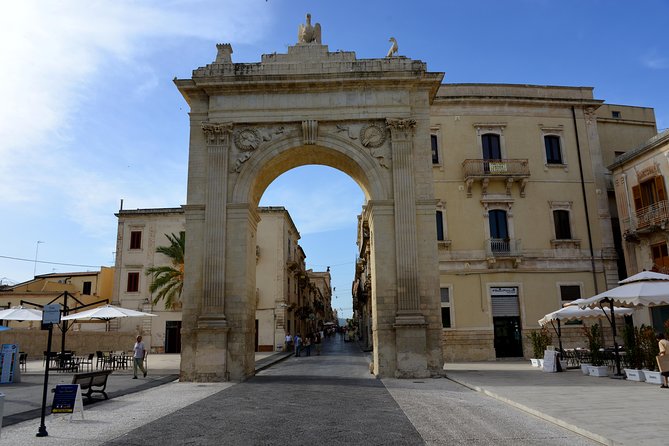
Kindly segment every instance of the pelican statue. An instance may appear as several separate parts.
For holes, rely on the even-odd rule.
[[[311,21],[311,14],[307,12],[306,17],[306,24],[300,24],[298,30],[298,43],[314,43],[321,44],[321,25],[318,23],[312,26]]]
[[[389,58],[391,57],[398,52],[398,45],[396,40],[394,37],[390,37],[389,42],[392,42],[391,48],[389,50],[386,57]]]

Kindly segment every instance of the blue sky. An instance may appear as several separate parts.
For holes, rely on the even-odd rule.
[[[231,42],[234,62],[258,62],[262,53],[283,52],[296,41],[297,28],[308,11],[323,28],[323,43],[335,50],[355,51],[358,58],[385,57],[390,35],[397,38],[401,55],[427,62],[429,71],[445,71],[444,82],[512,83],[595,87],[595,96],[609,103],[654,107],[659,129],[669,128],[669,40],[666,36],[667,0],[612,1],[598,0],[435,1],[217,0],[182,1],[178,0],[115,1],[67,0],[59,2],[21,1],[4,4],[0,22],[0,200],[3,212],[0,227],[0,281],[22,281],[32,277],[38,239],[39,247],[37,273],[74,271],[113,265],[116,233],[116,213],[123,198],[125,208],[175,207],[185,202],[188,141],[188,106],[172,83],[173,77],[189,78],[192,70],[214,60],[217,42]],[[355,224],[364,197],[355,183],[343,174],[323,167],[303,167],[283,175],[266,191],[261,204],[286,206],[300,230],[309,268],[332,267],[337,307],[350,314],[350,287],[355,256]]]

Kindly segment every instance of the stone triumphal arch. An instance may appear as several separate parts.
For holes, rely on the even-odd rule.
[[[187,244],[183,307],[181,372],[183,380],[198,381],[242,380],[254,373],[255,285],[257,206],[264,189],[279,175],[295,167],[308,164],[327,165],[349,174],[365,192],[371,247],[373,330],[373,372],[382,377],[425,377],[442,366],[441,329],[434,200],[430,146],[429,107],[444,74],[427,72],[425,63],[392,55],[377,59],[356,59],[354,52],[329,52],[327,46],[320,44],[320,27],[317,40],[300,30],[299,42],[284,54],[263,55],[260,63],[232,63],[230,45],[219,45],[215,62],[194,70],[192,78],[174,81],[190,106],[190,142],[187,203],[185,207]]]

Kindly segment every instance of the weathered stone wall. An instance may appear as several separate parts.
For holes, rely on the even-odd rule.
[[[495,360],[494,339],[494,332],[491,330],[444,330],[442,333],[442,349],[445,362],[484,361]]]
[[[136,334],[132,332],[92,332],[81,331],[79,332],[67,332],[65,338],[65,349],[74,351],[79,355],[84,355],[98,351],[131,351],[134,344]],[[0,333],[0,344],[17,344],[21,352],[27,352],[29,359],[38,359],[43,357],[46,347],[48,331],[44,330],[12,329],[12,330]],[[53,330],[52,351],[61,351],[61,333],[57,328]]]

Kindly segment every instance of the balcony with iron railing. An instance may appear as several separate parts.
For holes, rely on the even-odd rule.
[[[629,238],[633,239],[638,235],[651,233],[657,231],[665,230],[669,223],[669,200],[663,200],[638,209],[630,219],[624,220],[625,239]]]
[[[510,239],[506,238],[502,239],[498,238],[491,238],[486,240],[485,244],[486,256],[489,263],[493,263],[498,259],[514,259],[514,267],[519,263],[522,256],[521,245],[521,239]]]
[[[529,164],[527,159],[500,159],[496,160],[488,159],[467,159],[462,162],[464,179],[467,189],[467,196],[471,197],[471,188],[474,181],[481,181],[482,185],[482,193],[486,195],[488,185],[490,181],[505,181],[507,192],[510,195],[512,185],[515,181],[519,181],[521,198],[525,196],[525,187],[530,176]]]

